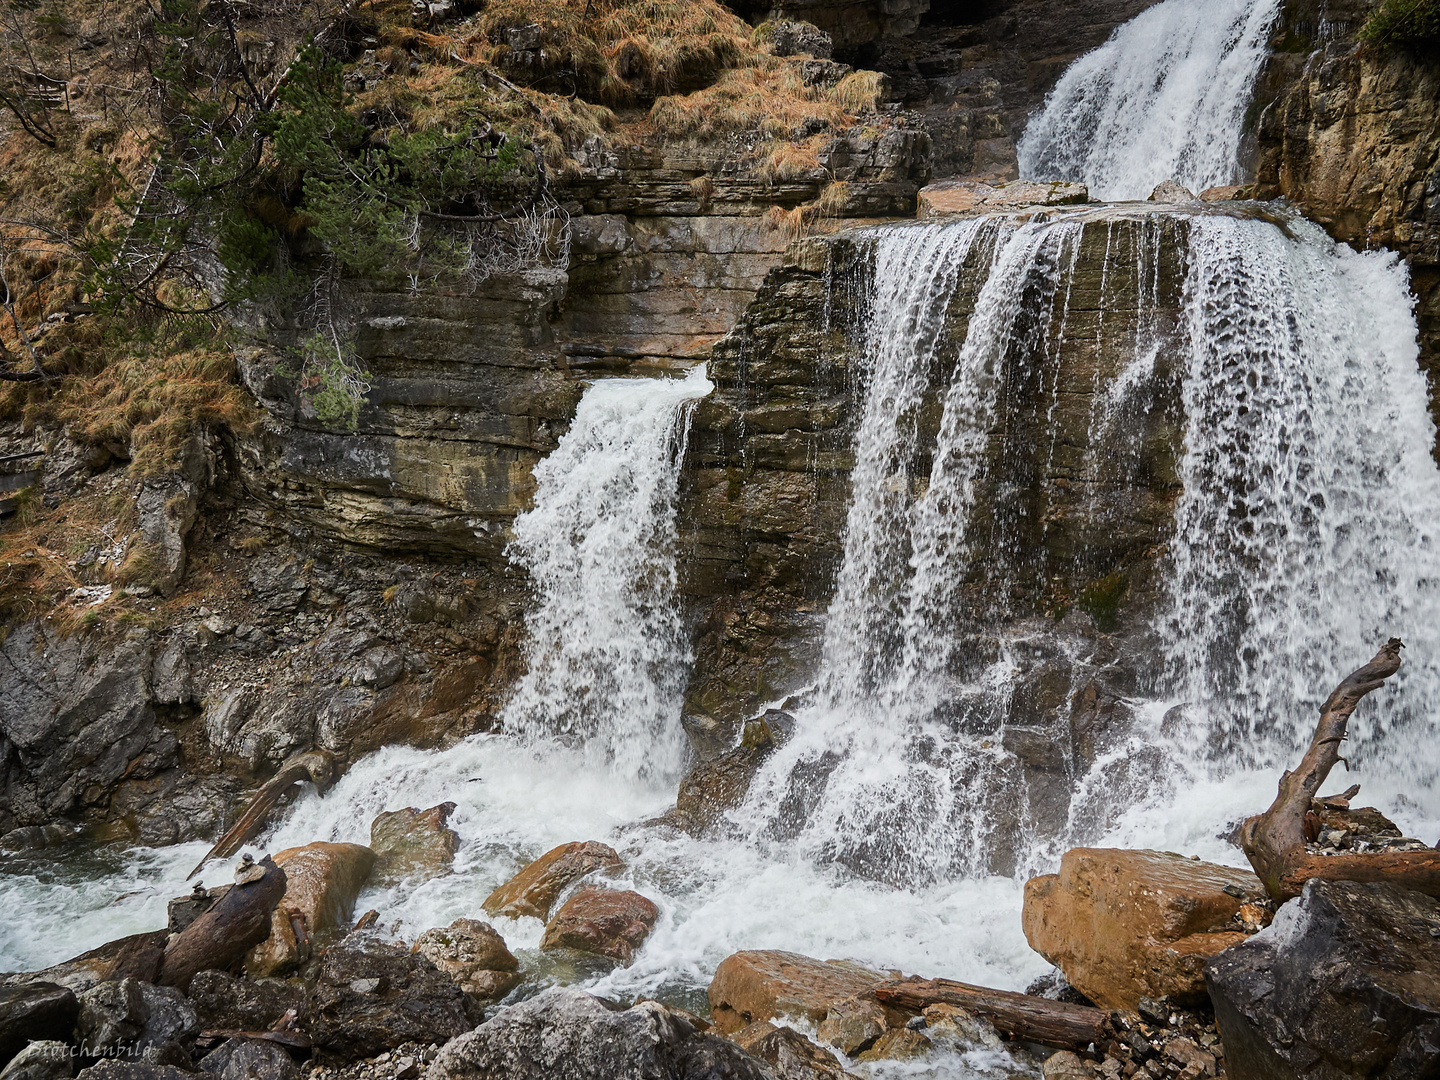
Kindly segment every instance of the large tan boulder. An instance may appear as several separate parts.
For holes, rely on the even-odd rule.
[[[1236,917],[1247,898],[1264,896],[1263,886],[1251,871],[1201,862],[1169,852],[1078,848],[1064,854],[1058,874],[1033,878],[1025,887],[1023,928],[1030,946],[1060,968],[1072,985],[1103,1007],[1135,1010],[1141,997],[1171,997],[1180,1002],[1201,1002],[1206,994],[1202,968],[1206,959],[1247,938]]]
[[[526,916],[548,921],[554,903],[568,886],[597,870],[618,868],[624,865],[617,852],[603,843],[591,841],[568,843],[553,849],[525,867],[511,879],[492,893],[483,903],[484,910],[493,917],[504,916],[514,918]]]
[[[459,835],[447,824],[457,804],[447,802],[423,811],[410,807],[380,814],[371,822],[371,846],[377,857],[374,875],[377,881],[394,882],[409,878],[427,880],[450,872],[459,843]]]
[[[767,1020],[783,1015],[800,1016],[818,1025],[832,1007],[878,984],[887,976],[847,961],[824,961],[785,951],[743,951],[726,958],[718,967],[708,991],[714,1027],[722,1034],[730,1034],[758,1021]]]
[[[568,948],[609,957],[628,967],[633,962],[634,954],[648,936],[659,916],[659,910],[653,902],[637,892],[590,886],[581,889],[564,904],[547,925],[541,944],[541,950]]]
[[[487,923],[461,917],[445,928],[430,929],[420,936],[412,951],[423,955],[440,970],[450,975],[463,991],[481,1000],[492,1001],[502,998],[521,981],[518,961],[508,949],[501,935]]]
[[[273,861],[285,871],[287,889],[272,913],[270,936],[250,951],[245,962],[246,973],[253,979],[281,973],[298,965],[314,948],[317,939],[348,925],[358,895],[368,879],[377,859],[371,848],[358,844],[318,842],[301,847],[286,849],[276,854]],[[303,929],[307,944],[303,950],[294,930],[298,923]]]

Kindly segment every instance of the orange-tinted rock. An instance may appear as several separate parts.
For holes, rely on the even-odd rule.
[[[817,1025],[833,1006],[880,983],[886,976],[846,961],[823,961],[785,951],[745,951],[731,955],[719,965],[708,991],[714,1026],[722,1033],[734,1032],[756,1022],[784,1015],[800,1015]]]
[[[377,854],[374,876],[380,881],[397,881],[407,878],[428,879],[450,872],[459,843],[459,835],[446,824],[456,804],[447,802],[423,811],[410,807],[378,815],[371,824],[371,847]]]
[[[253,978],[264,977],[290,969],[302,960],[302,950],[294,933],[297,920],[301,925],[313,951],[316,936],[348,926],[356,898],[371,872],[377,858],[371,849],[362,845],[317,842],[301,847],[282,850],[274,856],[274,862],[286,873],[286,891],[272,914],[270,936],[250,951],[245,962],[246,973]]]
[[[464,992],[481,999],[499,1000],[520,982],[519,962],[508,949],[502,937],[489,924],[476,920],[460,918],[447,927],[427,930],[417,941],[413,951],[425,956],[440,970],[450,975]]]
[[[541,944],[543,950],[567,948],[609,957],[628,967],[633,961],[634,953],[648,936],[659,916],[659,910],[654,903],[639,893],[592,886],[581,889],[565,903],[547,925]]]
[[[492,916],[522,917],[527,916],[547,921],[553,905],[565,888],[596,870],[617,868],[623,865],[618,853],[605,844],[591,841],[569,843],[553,849],[530,864],[489,896],[482,905],[485,911]]]
[[[1247,897],[1263,897],[1263,887],[1252,871],[1204,863],[1166,852],[1076,848],[1064,854],[1059,873],[1031,879],[1025,889],[1023,926],[1029,945],[1059,967],[1074,987],[1103,1007],[1135,1009],[1141,997],[1173,997],[1182,1002],[1204,1000],[1203,962],[1247,937],[1233,921]],[[1239,897],[1224,891],[1228,885]]]

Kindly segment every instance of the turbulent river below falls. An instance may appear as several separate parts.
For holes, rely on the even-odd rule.
[[[391,746],[357,763],[324,798],[306,794],[253,849],[263,852],[318,840],[368,842],[370,820],[383,810],[453,801],[461,843],[453,875],[361,894],[358,909],[378,908],[383,928],[406,940],[465,915],[528,860],[567,840],[606,840],[626,858],[623,882],[656,900],[662,919],[631,968],[568,969],[539,951],[539,921],[495,922],[528,971],[519,995],[560,980],[624,1000],[647,994],[698,1009],[716,964],[737,949],[774,948],[1018,989],[1049,966],[1027,947],[1019,926],[1023,883],[1075,843],[1159,848],[1243,866],[1226,832],[1273,799],[1278,772],[1308,739],[1319,699],[1391,634],[1410,645],[1403,674],[1354,723],[1349,757],[1371,800],[1416,837],[1440,832],[1440,748],[1432,712],[1440,699],[1440,492],[1406,269],[1396,256],[1337,247],[1309,222],[1230,203],[1215,208],[1139,204],[878,227],[863,234],[869,259],[863,415],[857,428],[844,560],[829,611],[822,661],[787,742],[764,764],[748,798],[705,840],[644,823],[671,808],[687,760],[678,716],[692,658],[678,599],[676,514],[689,414],[710,387],[701,368],[680,379],[602,379],[587,391],[567,436],[538,471],[536,507],[518,521],[509,554],[534,580],[527,673],[505,709],[505,731],[429,752]],[[1014,874],[987,874],[995,806],[1014,797],[1000,746],[944,719],[949,698],[1005,695],[1010,671],[1004,654],[960,688],[950,676],[964,641],[950,619],[976,551],[967,531],[983,444],[1002,408],[1005,364],[1044,365],[1068,313],[1075,262],[1088,229],[1113,239],[1118,214],[1155,245],[1107,246],[1105,258],[1138,263],[1137,326],[1127,363],[1090,417],[1093,451],[1123,467],[1131,448],[1105,425],[1145,404],[1161,349],[1179,373],[1186,425],[1162,600],[1153,625],[1163,676],[1130,703],[1131,729],[1076,780],[1068,823],[1056,834],[1012,836]],[[1029,132],[1020,159],[1033,175],[1088,180],[1108,199],[1143,198],[1159,179],[1200,186],[1235,179],[1236,130],[1277,4],[1168,0],[1143,14],[1065,76]],[[159,927],[204,844],[35,855],[15,860],[0,881],[0,970],[36,969],[122,935]],[[1178,320],[1165,335],[1147,330],[1146,265],[1166,243],[1179,245],[1183,282]],[[954,352],[937,433],[912,423],[933,352]],[[961,341],[945,341],[944,314],[966,260],[985,268]],[[923,437],[931,474],[920,497],[897,499],[894,480]],[[1204,84],[1217,92],[1179,116],[1175,91]],[[229,869],[215,863],[200,876],[219,884]]]

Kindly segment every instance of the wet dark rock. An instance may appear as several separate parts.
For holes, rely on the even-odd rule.
[[[10,1060],[9,1064],[0,1069],[0,1080],[68,1080],[76,1074],[77,1062],[71,1046],[64,1041],[42,1039],[31,1042]]]
[[[161,987],[129,978],[99,983],[79,996],[79,1014],[75,1024],[75,1036],[96,1055],[138,1052],[193,1039],[200,1029],[196,1010],[180,991],[171,987]]]
[[[106,1058],[80,1071],[77,1076],[86,1080],[196,1080],[195,1074],[172,1065],[125,1059]]]
[[[201,1071],[216,1080],[296,1080],[301,1072],[286,1050],[273,1042],[258,1039],[232,1038],[200,1060]]]
[[[761,745],[742,745],[709,760],[700,762],[681,780],[676,807],[689,830],[699,833],[713,826],[727,810],[733,809],[742,803],[760,766],[773,748],[768,739]],[[759,732],[753,742],[760,743]]]
[[[426,1075],[426,1080],[583,1080],[769,1080],[773,1077],[764,1064],[725,1039],[698,1033],[690,1022],[656,1002],[643,1002],[620,1012],[581,990],[555,987],[495,1016],[477,1029],[446,1044]]]
[[[289,1011],[296,1010],[300,1028],[304,1028],[307,1009],[307,989],[303,983],[273,978],[253,979],[237,977],[221,971],[209,970],[198,973],[191,982],[189,997],[199,1017],[203,1030],[236,1030],[267,1031]]]
[[[374,1056],[408,1041],[442,1043],[471,1029],[478,1018],[458,984],[422,955],[363,933],[353,934],[326,952],[311,999],[310,1031],[316,1046],[332,1057],[345,1061]]]
[[[76,995],[69,989],[52,983],[36,982],[0,987],[0,1067],[23,1049],[29,1040],[65,1039],[69,1037],[79,1011]]]
[[[1271,927],[1209,961],[1205,973],[1225,1051],[1227,1074],[1235,1080],[1323,1080],[1345,1075],[1407,1080],[1434,1076],[1440,1057],[1440,900],[1383,883],[1315,881],[1308,883],[1301,897],[1282,906]]]

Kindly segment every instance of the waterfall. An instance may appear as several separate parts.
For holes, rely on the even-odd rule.
[[[621,379],[599,381],[585,392],[570,428],[555,451],[536,467],[535,507],[517,518],[508,555],[531,576],[537,600],[527,615],[526,672],[503,711],[504,727],[533,738],[554,736],[585,745],[591,754],[628,776],[674,777],[683,761],[684,745],[678,718],[691,658],[676,599],[675,510],[690,409],[711,387],[700,368],[684,379]]]
[[[1173,695],[1195,705],[1197,730],[1223,760],[1273,769],[1293,762],[1309,742],[1318,708],[1337,679],[1364,661],[1392,634],[1410,645],[1402,671],[1373,707],[1357,712],[1347,745],[1351,768],[1373,779],[1377,770],[1417,785],[1416,795],[1434,786],[1440,753],[1434,750],[1434,707],[1440,700],[1440,475],[1430,454],[1435,438],[1418,351],[1407,270],[1393,253],[1356,254],[1302,219],[1288,223],[1293,239],[1266,222],[1219,217],[1198,218],[1191,227],[1187,308],[1191,357],[1184,392],[1188,421],[1165,636]]]
[[[1393,633],[1418,646],[1383,705],[1384,723],[1357,716],[1351,758],[1379,791],[1433,801],[1439,764],[1428,708],[1440,695],[1440,489],[1405,268],[1394,255],[1352,253],[1308,223],[1156,209],[1119,218],[1112,212],[1083,211],[896,227],[878,232],[864,349],[866,384],[845,548],[814,701],[798,713],[794,735],[768,761],[734,820],[751,838],[874,878],[912,887],[1005,865],[1038,872],[1068,844],[1098,840],[1125,810],[1212,777],[1289,762],[1308,739],[1318,704],[1331,687]],[[1075,798],[1058,836],[1039,829],[1019,760],[1005,749],[1007,699],[1016,689],[1014,650],[1062,637],[1006,591],[1024,583],[1023,534],[996,501],[1021,487],[1057,488],[1061,468],[1037,477],[1015,472],[1005,418],[1029,408],[1045,415],[1053,460],[1061,386],[1061,348],[1094,353],[1084,464],[1067,482],[1091,485],[1086,510],[1104,528],[1099,480],[1134,473],[1142,421],[1164,394],[1161,353],[1173,353],[1185,415],[1180,495],[1152,633],[1160,654],[1150,689],[1129,704],[1136,717],[1171,715],[1163,726],[1142,724],[1068,783]],[[1071,341],[1076,268],[1088,229],[1103,257],[1093,342]],[[1162,300],[1159,269],[1167,246],[1182,267],[1177,296]],[[921,424],[928,399],[944,402],[937,431]]]
[[[1174,178],[1194,191],[1236,182],[1239,168],[1238,151],[1253,87],[1265,55],[1268,36],[1281,6],[1279,0],[1165,0],[1119,28],[1105,45],[1078,59],[1064,74],[1026,130],[1017,150],[1022,177],[1086,182],[1096,199],[1144,199],[1161,182]]]

